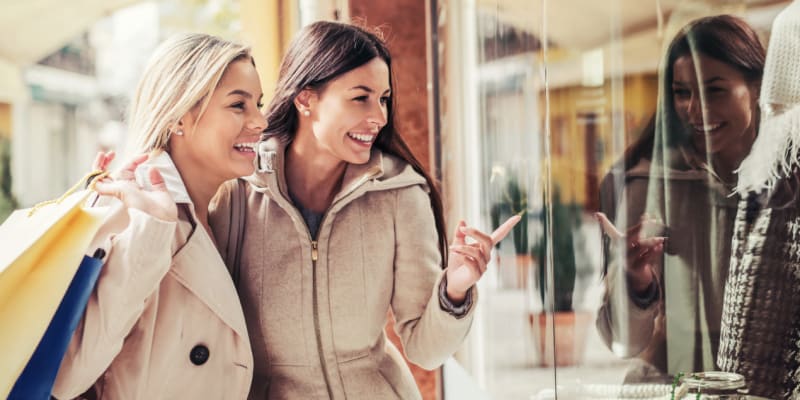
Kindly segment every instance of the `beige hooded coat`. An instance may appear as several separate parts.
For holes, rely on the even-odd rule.
[[[392,310],[396,320],[395,328],[401,338],[409,360],[427,369],[438,367],[459,348],[471,325],[474,307],[462,318],[455,318],[440,306],[437,290],[443,275],[434,218],[425,180],[406,163],[375,149],[366,165],[348,165],[339,191],[321,222],[317,239],[312,238],[302,216],[289,199],[283,168],[285,144],[273,137],[260,145],[259,159],[270,161],[266,170],[248,178],[246,220],[238,286],[253,346],[256,371],[250,399],[419,399],[420,395],[413,378],[400,353],[387,339],[383,331],[388,310]],[[231,193],[223,191],[212,206],[211,223],[218,243],[227,243],[231,211]]]

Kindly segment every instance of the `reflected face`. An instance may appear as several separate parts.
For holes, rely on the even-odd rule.
[[[254,170],[255,153],[252,146],[258,141],[261,133],[266,128],[266,121],[260,110],[262,93],[259,77],[250,59],[233,61],[226,69],[212,95],[205,111],[199,119],[195,119],[199,106],[184,117],[185,139],[182,144],[181,156],[192,158],[195,165],[204,165],[208,167],[208,173],[213,173],[226,180],[251,174]]]
[[[387,123],[390,82],[388,65],[381,59],[375,58],[369,62],[344,74],[329,82],[320,92],[312,94],[309,105],[311,113],[311,127],[319,148],[336,160],[356,164],[363,164],[369,160],[371,148],[381,130]]]
[[[692,136],[692,143],[699,152],[714,154],[733,147],[738,147],[745,143],[749,145],[755,139],[758,83],[748,83],[741,72],[728,64],[699,53],[694,59],[690,54],[680,57],[674,62],[672,87],[673,105],[682,124]]]

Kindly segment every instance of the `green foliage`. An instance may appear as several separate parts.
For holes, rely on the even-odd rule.
[[[522,217],[520,221],[512,230],[512,237],[516,254],[526,254],[528,250],[528,205],[527,194],[520,185],[515,175],[510,175],[506,181],[501,194],[500,200],[492,205],[490,212],[491,222],[494,228],[498,227],[504,220],[514,215],[519,215]]]
[[[675,392],[676,388],[680,382],[681,378],[685,374],[680,372],[674,377],[672,384],[671,392],[671,396],[670,400],[675,400]]]
[[[11,142],[0,132],[0,224],[18,207],[18,203],[12,193],[11,160]]]
[[[553,296],[553,311],[572,311],[572,303],[576,277],[576,263],[573,236],[573,230],[580,225],[580,218],[582,211],[579,205],[573,203],[565,205],[561,200],[560,194],[557,189],[553,195],[553,200],[549,211],[547,204],[541,216],[544,228],[544,233],[538,243],[531,249],[531,253],[539,260],[539,282],[540,294],[543,304],[548,304],[549,300],[547,293],[547,270],[546,265],[548,246],[548,230],[552,224],[552,249],[554,291]],[[552,213],[552,223],[548,219],[550,212]]]
[[[687,374],[680,372],[674,376],[671,388],[671,393],[670,400],[675,400],[676,390],[680,383],[681,383],[682,379]],[[695,400],[700,400],[702,397],[702,388],[697,388],[697,391],[695,395]],[[697,375],[695,374],[688,375],[692,378],[697,379]]]

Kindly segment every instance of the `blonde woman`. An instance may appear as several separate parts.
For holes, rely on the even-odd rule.
[[[253,144],[267,125],[260,111],[261,86],[249,48],[208,35],[192,34],[171,38],[157,49],[141,79],[130,109],[130,133],[135,139],[134,152],[149,154],[135,159],[112,180],[103,180],[96,189],[119,208],[100,234],[107,253],[104,269],[59,372],[53,395],[62,400],[90,393],[86,396],[107,399],[241,399],[247,396],[253,373],[253,360],[243,313],[233,284],[209,232],[206,208],[223,181],[253,173]],[[97,162],[104,165],[110,157],[101,154]]]

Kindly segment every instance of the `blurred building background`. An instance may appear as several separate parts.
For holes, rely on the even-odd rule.
[[[445,366],[444,373],[414,370],[426,399],[498,399],[603,398],[603,393],[618,393],[628,362],[617,358],[600,342],[592,325],[600,294],[600,233],[590,214],[597,209],[599,182],[655,111],[658,87],[658,67],[665,46],[684,23],[701,16],[731,12],[744,18],[759,31],[766,45],[772,19],[789,2],[784,0],[262,0],[81,0],[68,5],[53,0],[0,1],[0,136],[0,222],[14,207],[25,207],[59,195],[87,171],[97,151],[113,149],[122,154],[126,136],[125,107],[148,56],[162,39],[178,31],[203,31],[251,43],[266,94],[272,91],[281,55],[293,34],[302,26],[317,19],[357,20],[371,26],[382,26],[394,57],[398,99],[398,126],[416,154],[443,183],[449,225],[453,226],[461,217],[488,230],[496,223],[494,211],[509,206],[512,191],[525,216],[525,225],[498,247],[490,271],[482,282],[480,313],[462,351]],[[536,252],[546,235],[540,219],[546,205],[571,210],[572,220],[564,222],[574,271],[560,276],[558,267],[537,259]],[[542,289],[551,290],[564,279],[571,283],[573,325],[558,327],[555,310],[545,302]],[[556,356],[573,353],[568,363],[557,366]],[[545,270],[552,272],[553,280],[540,280]],[[649,394],[660,395],[666,386],[657,386]],[[545,197],[547,188],[558,197]]]

